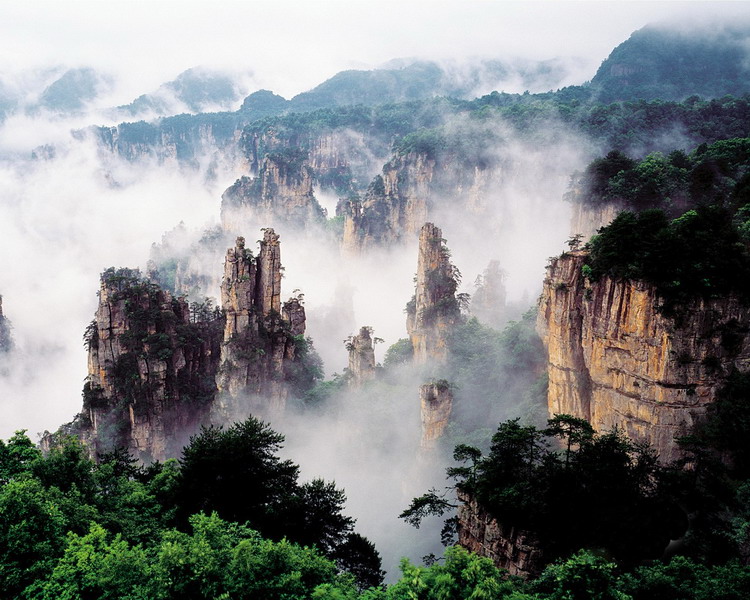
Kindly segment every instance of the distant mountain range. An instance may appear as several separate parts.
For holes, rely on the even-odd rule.
[[[315,87],[288,100],[267,90],[255,91],[243,99],[246,92],[231,74],[200,68],[189,69],[152,92],[140,96],[128,104],[111,109],[111,115],[127,120],[178,114],[237,110],[249,120],[291,112],[360,104],[373,105],[426,99],[437,96],[471,99],[493,91],[540,93],[562,88],[569,95],[603,103],[641,99],[682,100],[691,95],[713,98],[728,94],[739,95],[750,91],[748,49],[750,45],[750,26],[731,25],[720,28],[678,31],[658,26],[643,27],[614,49],[589,82],[565,86],[582,65],[560,59],[537,61],[478,59],[464,63],[442,63],[414,60],[396,60],[379,69],[342,71]],[[23,77],[23,85],[0,76],[0,120],[17,111],[33,113],[43,109],[58,114],[80,113],[113,88],[113,78],[89,68],[62,69],[56,68]]]

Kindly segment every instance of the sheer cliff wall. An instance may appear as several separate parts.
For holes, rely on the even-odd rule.
[[[593,283],[581,275],[586,253],[578,250],[554,259],[548,268],[540,301],[537,327],[547,349],[549,382],[548,409],[550,414],[565,413],[587,419],[599,432],[619,426],[633,439],[648,441],[657,451],[664,462],[678,457],[679,449],[673,438],[685,434],[714,398],[732,369],[750,369],[750,309],[735,298],[696,300],[680,309],[678,316],[668,317],[660,311],[660,299],[654,286],[638,281],[619,281],[605,277]]]

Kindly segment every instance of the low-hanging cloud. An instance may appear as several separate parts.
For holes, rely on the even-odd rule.
[[[202,174],[182,171],[175,167],[144,162],[133,164],[111,157],[106,162],[92,140],[75,140],[51,159],[2,161],[0,165],[0,254],[3,258],[0,282],[5,314],[12,323],[16,348],[11,357],[10,376],[0,379],[0,435],[5,436],[22,427],[35,434],[46,429],[54,430],[81,409],[80,392],[86,372],[86,359],[80,336],[95,312],[99,273],[109,266],[132,266],[145,268],[151,243],[180,219],[196,229],[217,220],[220,190],[206,183]]]

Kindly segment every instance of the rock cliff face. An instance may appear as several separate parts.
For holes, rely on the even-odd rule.
[[[418,232],[422,223],[431,218],[437,209],[451,209],[460,206],[465,217],[467,212],[489,218],[487,211],[492,193],[496,191],[505,171],[500,165],[466,165],[456,156],[443,157],[441,162],[422,152],[411,152],[404,155],[397,155],[384,165],[381,175],[377,176],[362,199],[348,199],[340,202],[336,214],[344,220],[343,248],[356,252],[373,245],[398,242],[409,238]]]
[[[318,204],[313,189],[336,194],[340,197],[348,197],[364,187],[387,158],[388,146],[380,138],[350,129],[341,128],[313,133],[302,130],[290,135],[279,134],[272,128],[262,133],[247,131],[243,134],[240,144],[246,156],[252,177],[243,177],[225,192],[222,205],[222,221],[226,229],[241,230],[249,219],[260,215],[263,223],[293,224],[301,227],[322,223],[327,214]]]
[[[583,237],[583,241],[587,241],[601,228],[610,224],[625,207],[624,203],[616,202],[611,202],[593,206],[579,202],[573,202],[572,209],[570,231],[571,235],[581,234]]]
[[[318,184],[323,188],[337,189],[342,191],[350,186],[357,188],[370,181],[379,168],[387,158],[390,142],[350,128],[335,128],[324,132],[308,133],[304,130],[296,131],[290,136],[279,135],[271,128],[262,133],[247,131],[240,141],[248,161],[251,173],[259,173],[267,153],[284,152],[291,148],[304,148],[307,155],[305,162],[313,171]]]
[[[204,320],[197,321],[184,300],[174,298],[154,284],[142,279],[137,271],[110,269],[103,274],[99,294],[99,305],[94,319],[87,330],[85,339],[88,350],[88,376],[84,389],[82,438],[88,442],[94,453],[124,446],[143,462],[161,460],[178,455],[187,438],[206,417],[215,392],[214,375],[218,363],[222,324],[219,314],[206,314]]]
[[[344,237],[342,243],[344,248],[352,250],[360,250],[370,245],[397,242],[418,232],[420,227],[427,219],[429,198],[431,194],[430,186],[435,172],[435,161],[420,154],[413,154],[391,160],[383,168],[382,175],[378,175],[368,189],[362,201],[357,200],[347,201],[340,205],[338,215],[344,217]]]
[[[637,281],[616,281],[607,277],[592,283],[580,273],[587,253],[576,251],[564,255],[550,263],[540,301],[537,328],[545,343],[549,357],[548,367],[549,381],[548,408],[550,414],[566,413],[589,420],[597,430],[607,430],[619,425],[632,439],[648,441],[658,451],[662,461],[669,461],[679,456],[674,437],[685,433],[712,400],[732,369],[750,369],[750,309],[735,298],[696,300],[681,310],[678,318],[671,318],[659,313],[659,298],[653,286]]]
[[[461,503],[458,512],[458,544],[477,554],[491,559],[497,566],[508,570],[509,574],[524,577],[538,575],[543,567],[542,554],[537,542],[529,532],[502,526],[471,497],[465,494],[459,493],[458,497]]]
[[[313,193],[313,171],[305,162],[302,156],[269,154],[264,159],[256,177],[242,177],[222,194],[222,223],[225,229],[236,230],[244,228],[247,222],[290,224],[303,227],[315,223],[322,223],[325,219],[325,213],[318,203]]]
[[[12,346],[12,341],[9,320],[3,315],[2,299],[2,295],[0,295],[0,353],[8,352]]]
[[[422,449],[429,449],[435,446],[437,440],[441,438],[449,422],[453,403],[453,393],[447,381],[442,380],[435,382],[427,383],[420,386],[420,399],[422,432],[421,445]]]
[[[288,394],[285,381],[288,364],[295,360],[298,341],[303,337],[305,329],[305,311],[299,298],[293,298],[281,305],[281,269],[279,236],[271,229],[266,229],[257,259],[247,248],[243,238],[238,238],[235,247],[228,250],[225,263],[224,277],[221,288],[222,304],[226,317],[219,372],[217,379],[220,394],[216,408],[222,418],[243,418],[252,413],[272,414],[283,410]]]
[[[350,387],[361,387],[362,384],[375,378],[376,370],[375,354],[373,346],[372,329],[369,327],[362,327],[358,335],[352,336],[346,340],[346,346],[349,354],[348,363],[348,367],[349,383]]]
[[[407,307],[407,329],[414,351],[414,360],[419,364],[444,361],[447,354],[447,337],[451,328],[459,319],[459,309],[455,294],[457,287],[457,273],[450,261],[450,256],[442,237],[442,231],[432,223],[425,223],[422,228],[419,237],[419,249],[415,296]]]
[[[147,160],[156,160],[160,163],[175,163],[183,167],[198,168],[202,166],[215,167],[218,163],[240,170],[246,170],[247,162],[239,149],[238,144],[243,127],[246,123],[238,116],[228,128],[226,122],[212,121],[212,115],[183,115],[164,119],[151,123],[140,122],[132,123],[123,123],[118,126],[91,128],[102,150],[122,157],[130,161]]]

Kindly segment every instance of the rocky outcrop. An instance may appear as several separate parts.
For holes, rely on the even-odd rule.
[[[152,122],[127,122],[111,127],[94,127],[89,130],[98,142],[100,149],[131,161],[147,160],[162,163],[176,163],[181,167],[194,169],[205,168],[208,176],[212,176],[212,172],[219,165],[241,172],[247,169],[247,162],[240,150],[238,144],[243,128],[248,122],[238,112],[228,119],[217,119],[210,114],[181,115]],[[78,137],[83,137],[85,132],[74,132]]]
[[[387,158],[390,147],[390,139],[385,136],[371,135],[370,128],[365,126],[365,131],[358,131],[354,128],[339,127],[328,130],[309,132],[302,128],[284,135],[271,127],[261,132],[248,128],[243,135],[240,143],[247,157],[251,173],[257,173],[261,170],[265,157],[270,153],[288,152],[290,148],[303,148],[307,154],[305,164],[312,169],[316,182],[322,188],[335,190],[342,194],[346,190],[358,189],[367,183]]]
[[[84,399],[80,435],[89,444],[92,454],[124,446],[144,463],[176,456],[188,438],[206,418],[215,392],[214,375],[218,363],[222,324],[220,314],[210,312],[199,322],[184,299],[174,298],[154,284],[141,278],[138,271],[109,269],[102,275],[96,316],[86,331],[85,340],[88,351],[88,375],[84,388]]]
[[[450,384],[444,380],[427,383],[420,386],[420,411],[422,428],[421,447],[427,449],[434,447],[439,439],[443,436],[451,415],[453,402],[453,395]]]
[[[288,137],[271,128],[262,132],[249,129],[244,133],[240,142],[248,160],[250,176],[242,177],[224,193],[222,205],[222,221],[226,229],[241,229],[250,217],[258,222],[285,224],[291,223],[297,226],[308,226],[322,223],[328,215],[319,205],[314,195],[314,189],[332,192],[341,197],[351,197],[369,181],[385,159],[389,145],[381,140],[354,129],[338,128],[322,132],[310,133],[303,129]]]
[[[351,336],[346,339],[345,343],[348,353],[348,379],[350,387],[359,388],[366,382],[375,378],[376,370],[375,354],[373,345],[372,328],[366,326],[361,328],[358,335]]]
[[[397,243],[410,238],[419,231],[421,225],[433,215],[438,208],[450,209],[460,206],[464,216],[468,214],[483,215],[485,219],[493,218],[488,212],[505,171],[498,165],[480,164],[468,165],[459,156],[442,156],[440,160],[427,153],[411,152],[395,156],[385,164],[380,175],[375,178],[361,199],[351,198],[340,201],[336,215],[344,220],[343,248],[356,253],[373,245]]]
[[[86,331],[85,340],[89,352],[88,377],[83,390],[84,402],[82,415],[58,432],[77,434],[90,447],[92,455],[118,447],[125,447],[144,463],[178,456],[185,443],[201,424],[243,419],[252,413],[266,415],[282,410],[285,404],[289,385],[299,390],[312,383],[299,358],[311,351],[305,338],[305,312],[301,296],[281,303],[281,266],[279,238],[272,229],[266,229],[257,258],[244,245],[243,237],[227,253],[221,292],[223,310],[213,308],[211,301],[188,304],[184,298],[176,298],[132,269],[109,269],[103,274],[96,317]],[[56,443],[57,434],[49,434],[44,441],[47,448]]]
[[[11,328],[9,320],[3,315],[2,296],[0,294],[0,353],[8,352],[12,348]]]
[[[284,153],[271,153],[264,158],[256,177],[242,177],[226,190],[222,196],[221,219],[225,229],[240,229],[249,220],[257,223],[290,224],[302,227],[325,221],[325,213],[316,200],[313,191],[313,171],[306,163],[306,153],[294,150]]]
[[[549,265],[539,306],[537,328],[547,348],[549,381],[548,406],[550,415],[564,413],[587,419],[599,431],[620,427],[633,439],[647,441],[657,450],[662,461],[672,460],[680,454],[674,438],[686,432],[714,398],[732,369],[750,369],[750,308],[733,297],[710,300],[696,299],[682,308],[676,317],[668,317],[660,311],[660,299],[654,287],[640,281],[619,281],[605,277],[593,283],[583,276],[582,269],[586,256],[585,251],[574,251],[553,260]]]
[[[504,322],[506,303],[505,275],[498,260],[492,260],[482,274],[475,281],[475,291],[471,299],[471,313],[484,323],[496,328],[500,328]]]
[[[622,210],[627,210],[624,202],[613,201],[594,205],[581,202],[573,202],[572,207],[570,230],[571,235],[581,234],[583,242],[589,240],[599,229],[608,225],[613,221]]]
[[[458,544],[467,549],[481,556],[489,558],[499,567],[508,570],[509,574],[524,577],[538,575],[544,566],[542,552],[537,541],[530,532],[511,527],[506,527],[501,524],[467,494],[459,492],[457,497],[461,503],[458,510]]]
[[[281,305],[281,266],[279,236],[271,229],[265,229],[257,258],[246,248],[244,238],[237,238],[236,246],[227,251],[224,274],[221,290],[222,304],[226,318],[219,373],[217,379],[219,394],[216,410],[220,418],[244,418],[250,413],[273,414],[283,410],[288,396],[286,381],[287,364],[296,360],[296,346],[304,339],[305,323],[305,311],[300,298],[293,298]]]
[[[455,293],[458,282],[458,273],[450,262],[450,255],[442,236],[442,231],[432,223],[425,223],[420,232],[415,295],[407,306],[407,329],[414,351],[414,359],[416,363],[443,362],[447,355],[447,336],[459,317],[459,308]]]
[[[426,221],[432,191],[430,186],[435,174],[435,160],[417,153],[394,158],[383,167],[382,175],[378,175],[368,189],[362,201],[355,199],[348,199],[339,204],[337,215],[344,218],[344,233],[342,244],[346,250],[358,251],[371,245],[398,242],[418,232],[420,227]]]

